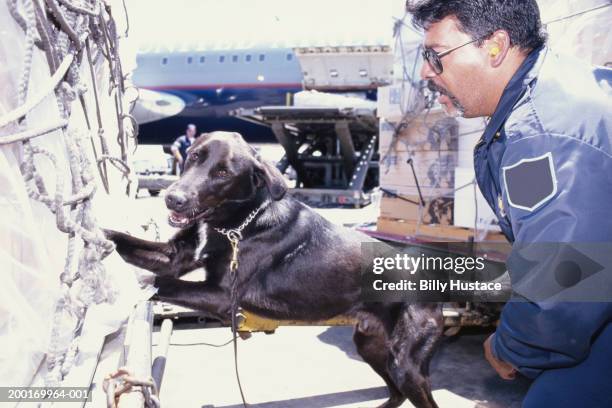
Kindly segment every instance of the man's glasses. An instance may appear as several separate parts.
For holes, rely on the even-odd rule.
[[[482,39],[482,37],[470,41],[445,51],[438,53],[431,48],[427,47],[424,47],[422,54],[423,59],[431,66],[434,71],[436,75],[440,75],[443,71],[443,66],[441,60],[441,58],[460,48],[473,43]]]

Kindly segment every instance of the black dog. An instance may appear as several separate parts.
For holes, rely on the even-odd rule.
[[[233,248],[224,231],[242,228],[238,243],[237,286],[239,306],[248,311],[274,319],[323,320],[342,314],[353,316],[358,320],[354,333],[354,341],[361,356],[383,378],[389,389],[390,397],[381,407],[398,407],[407,398],[418,408],[438,407],[432,397],[428,371],[430,360],[441,337],[443,324],[440,305],[432,303],[364,303],[360,298],[361,242],[374,241],[365,235],[330,223],[306,206],[285,194],[286,189],[282,175],[272,166],[259,160],[255,151],[236,133],[215,132],[198,139],[189,151],[183,176],[167,190],[166,204],[170,211],[169,224],[182,228],[168,243],[147,242],[115,231],[107,231],[107,236],[115,242],[119,253],[126,261],[155,273],[159,299],[199,310],[227,322],[231,313],[230,291]],[[179,280],[180,276],[202,265],[206,271],[206,281],[198,282]]]

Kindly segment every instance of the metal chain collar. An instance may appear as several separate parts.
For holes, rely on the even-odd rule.
[[[262,205],[257,208],[250,213],[241,225],[236,228],[231,229],[219,228],[214,228],[215,231],[225,236],[229,240],[232,247],[232,258],[230,262],[230,272],[234,273],[238,267],[238,244],[241,239],[242,241],[242,232],[269,203],[267,200]]]

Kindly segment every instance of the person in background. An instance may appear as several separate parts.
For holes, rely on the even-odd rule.
[[[171,151],[178,165],[179,169],[179,174],[183,174],[184,164],[185,160],[187,156],[187,149],[192,145],[196,138],[196,134],[197,130],[195,124],[188,124],[184,135],[179,136],[174,142],[171,147]]]
[[[498,218],[500,227],[513,246],[507,264],[512,282],[513,296],[503,309],[496,332],[484,343],[485,358],[502,378],[511,380],[519,373],[533,380],[522,408],[593,408],[612,407],[612,299],[610,263],[602,265],[604,272],[588,277],[588,263],[573,246],[610,248],[612,241],[612,100],[610,93],[612,70],[602,67],[593,67],[575,58],[556,53],[547,47],[536,0],[427,0],[407,3],[407,11],[412,14],[414,25],[424,30],[422,77],[430,89],[439,92],[439,102],[449,114],[468,118],[489,117],[488,125],[474,150],[475,175],[481,191]],[[539,262],[521,262],[521,248],[537,249]]]

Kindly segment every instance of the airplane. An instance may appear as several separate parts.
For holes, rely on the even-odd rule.
[[[348,46],[389,44],[390,40],[390,2],[401,4],[401,0],[364,0],[353,12],[351,19],[337,18],[354,7],[353,0],[338,0],[331,3],[326,0],[315,0],[307,6],[281,0],[264,0],[256,2],[204,0],[180,0],[151,2],[146,0],[136,0],[129,3],[132,35],[138,45],[137,66],[132,75],[132,83],[142,91],[133,113],[140,126],[139,144],[169,144],[185,130],[188,123],[195,123],[199,133],[215,130],[237,131],[254,141],[276,141],[270,128],[229,116],[230,111],[240,108],[254,108],[266,105],[287,105],[292,103],[292,95],[304,89],[307,68],[300,66],[298,50],[302,47],[343,45]],[[376,99],[376,91],[365,93],[368,99]],[[359,16],[367,16],[370,22],[364,25]]]
[[[237,131],[246,136],[261,141],[271,141],[275,138],[269,128],[231,117],[229,112],[238,108],[253,108],[264,105],[286,105],[291,99],[291,95],[302,90],[302,71],[295,54],[291,48],[269,48],[260,48],[225,50],[163,52],[144,53],[137,56],[138,67],[134,72],[132,80],[135,86],[144,92],[133,113],[140,126],[139,142],[145,144],[167,144],[172,142],[189,122],[197,125],[198,133],[221,129]]]

